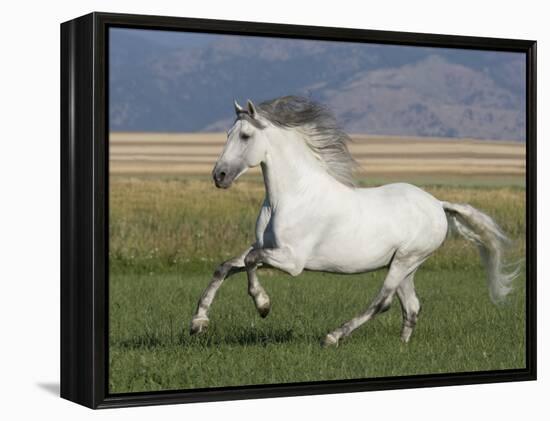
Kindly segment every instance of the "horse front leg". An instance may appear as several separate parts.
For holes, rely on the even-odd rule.
[[[244,260],[252,248],[251,246],[242,254],[221,264],[215,271],[209,284],[199,299],[196,310],[191,321],[190,334],[201,333],[205,331],[209,323],[208,312],[218,290],[221,286],[224,280],[235,274],[245,270],[245,265]]]
[[[244,260],[248,278],[248,291],[253,300],[258,311],[261,317],[266,317],[269,313],[271,306],[271,302],[266,292],[259,282],[257,275],[257,268],[263,264],[279,269],[295,276],[302,272],[303,266],[297,264],[293,254],[289,248],[283,248],[269,249],[253,249],[247,255]]]
[[[269,297],[265,290],[259,282],[257,275],[257,267],[247,270],[248,282],[248,293],[253,300],[257,310],[261,317],[264,318],[269,314],[271,307],[271,302]]]

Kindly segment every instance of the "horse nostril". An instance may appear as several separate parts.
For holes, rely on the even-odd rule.
[[[218,174],[218,179],[219,181],[223,181],[226,175],[226,173],[222,171]]]

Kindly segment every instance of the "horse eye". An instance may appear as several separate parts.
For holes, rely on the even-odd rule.
[[[250,139],[251,135],[247,133],[241,132],[240,134],[240,138],[244,140]]]

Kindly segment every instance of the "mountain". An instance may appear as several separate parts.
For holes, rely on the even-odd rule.
[[[112,131],[216,131],[228,129],[234,118],[232,102],[235,97],[243,103],[248,97],[257,102],[288,94],[305,95],[328,105],[348,132],[419,136],[470,137],[484,139],[506,139],[523,141],[525,137],[525,61],[523,55],[511,53],[368,44],[200,34],[173,33],[174,39],[163,33],[161,38],[137,33],[141,30],[119,30],[110,34],[110,125]]]

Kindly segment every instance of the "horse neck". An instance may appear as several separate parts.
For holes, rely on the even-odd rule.
[[[326,171],[315,157],[299,133],[289,130],[282,133],[277,133],[269,137],[269,145],[265,160],[262,164],[262,170],[267,197],[272,207],[277,207],[285,203],[294,203],[305,197],[310,193],[323,188],[330,184],[337,183]]]

